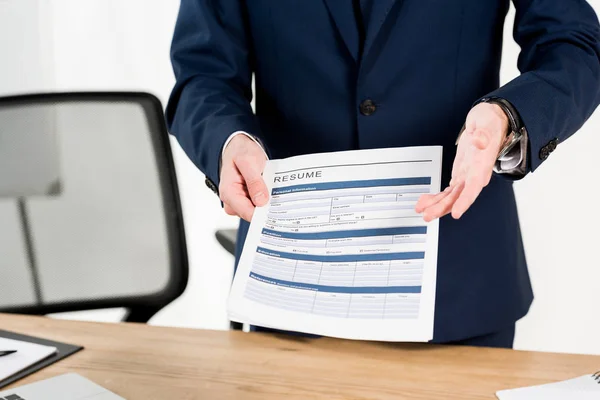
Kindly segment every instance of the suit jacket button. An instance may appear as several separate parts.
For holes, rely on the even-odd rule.
[[[559,139],[554,139],[550,141],[548,145],[550,153],[551,152],[552,152],[557,148],[558,140]]]
[[[377,108],[375,104],[372,100],[368,99],[362,102],[359,107],[361,114],[365,116],[369,116],[375,113],[375,112]]]
[[[206,186],[216,194],[218,194],[218,189],[216,185],[207,177],[206,176],[205,181]]]
[[[542,161],[545,161],[549,156],[550,152],[548,147],[546,146],[545,146],[540,150],[539,157]]]

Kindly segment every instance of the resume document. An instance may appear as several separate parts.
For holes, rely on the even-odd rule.
[[[427,341],[432,340],[435,304],[438,234],[438,220],[427,223],[413,210],[420,195],[440,192],[442,147],[420,147],[353,151],[307,155],[268,161],[263,176],[270,192],[269,204],[255,210],[234,281],[228,304],[229,317],[234,321],[284,330],[350,339],[388,341]]]

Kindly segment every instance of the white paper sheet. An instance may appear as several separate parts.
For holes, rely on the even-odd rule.
[[[4,338],[0,338],[0,350],[18,350],[15,353],[0,357],[0,381],[4,380],[21,371],[39,362],[56,353],[57,349],[55,347],[47,346]]]
[[[117,400],[126,400],[89,380],[75,373],[68,373],[47,379],[28,384],[4,391],[0,391],[0,399],[13,400]],[[110,381],[105,382],[110,384]]]
[[[586,375],[580,377],[560,382],[542,385],[500,391],[496,394],[499,400],[596,400],[600,399],[600,379],[595,376]]]
[[[437,193],[440,189],[442,147],[420,147],[353,151],[301,156],[268,162],[263,176],[271,194],[269,205],[256,209],[249,231],[229,299],[228,309],[230,318],[235,321],[285,330],[352,339],[388,341],[427,341],[433,338],[438,238],[438,220],[426,224],[414,210],[417,199],[423,193]]]

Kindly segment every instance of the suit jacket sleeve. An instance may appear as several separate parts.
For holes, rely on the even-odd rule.
[[[529,145],[528,170],[533,172],[547,156],[547,146],[552,140],[563,141],[576,132],[591,115],[600,102],[600,29],[595,12],[585,0],[513,0],[516,8],[514,36],[521,49],[518,65],[521,72],[520,76],[486,97],[499,97],[508,100],[517,110],[528,132]]]
[[[238,0],[182,0],[171,47],[171,59],[176,80],[166,111],[167,124],[171,133],[175,136],[188,156],[203,173],[218,187],[221,150],[228,137],[236,131],[248,132],[260,138],[259,127],[251,107],[252,93],[251,85],[252,71],[252,62],[247,24],[242,2]]]

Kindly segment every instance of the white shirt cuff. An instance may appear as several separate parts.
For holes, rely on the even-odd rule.
[[[268,160],[269,158],[264,147],[260,141],[258,139],[244,131],[236,131],[229,136],[225,142],[223,146],[222,152],[222,156],[226,148],[229,144],[233,138],[241,134],[246,136],[259,145],[261,149],[262,149],[266,159]]]
[[[528,138],[526,132],[519,142],[519,145],[514,147],[511,151],[504,156],[498,159],[494,167],[494,171],[501,174],[520,175],[526,175],[527,161]]]

